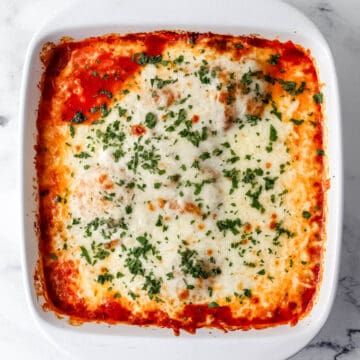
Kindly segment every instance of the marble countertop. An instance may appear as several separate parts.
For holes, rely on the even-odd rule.
[[[71,0],[1,0],[0,5],[0,173],[0,285],[0,359],[64,359],[63,355],[43,338],[36,328],[25,301],[20,262],[20,241],[18,203],[17,169],[18,163],[18,110],[20,81],[26,49],[33,34],[43,21],[61,8],[71,3]],[[342,105],[344,156],[344,212],[343,243],[340,274],[336,299],[330,315],[322,330],[308,346],[291,359],[293,360],[324,359],[340,359],[349,360],[360,359],[360,140],[360,90],[360,0],[331,0],[327,1],[311,0],[286,0],[305,13],[320,29],[327,40],[334,55],[339,81]]]

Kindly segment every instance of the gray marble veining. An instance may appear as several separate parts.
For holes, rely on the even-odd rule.
[[[5,127],[9,120],[8,118],[4,116],[0,116],[0,126]]]
[[[351,360],[360,359],[360,140],[360,70],[360,1],[354,0],[340,1],[288,0],[288,2],[304,12],[320,29],[327,40],[334,55],[339,81],[343,116],[344,162],[344,212],[343,245],[337,295],[329,318],[321,331],[309,345],[291,359],[294,360],[319,360],[336,359]],[[0,281],[1,285],[0,302],[0,353],[2,359],[63,359],[63,355],[45,341],[34,325],[26,306],[21,276],[19,250],[20,245],[17,200],[18,123],[17,116],[21,71],[27,46],[34,32],[41,22],[60,8],[71,3],[71,0],[62,1],[30,0],[1,0],[0,5],[0,143],[0,241],[1,245],[0,258]]]

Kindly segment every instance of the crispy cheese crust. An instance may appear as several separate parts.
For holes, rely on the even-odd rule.
[[[40,264],[38,276],[47,307],[80,322],[93,321],[157,326],[192,332],[201,327],[220,328],[225,330],[261,328],[283,324],[295,324],[311,310],[319,286],[325,237],[324,227],[326,176],[324,159],[322,100],[317,73],[310,53],[294,43],[250,37],[162,31],[121,36],[116,34],[74,42],[69,39],[48,47],[43,55],[45,66],[37,123],[38,137],[36,161],[39,192],[39,236]]]

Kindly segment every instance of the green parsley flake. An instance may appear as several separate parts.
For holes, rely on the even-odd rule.
[[[208,305],[208,308],[215,308],[219,307],[218,303],[214,302],[210,302]]]
[[[157,117],[154,113],[150,112],[146,114],[145,121],[146,126],[150,129],[153,129],[156,125],[157,121]]]
[[[276,128],[272,125],[270,125],[270,133],[269,137],[270,141],[271,141],[275,142],[278,138],[277,132]]]
[[[313,95],[313,98],[316,103],[321,104],[323,103],[323,94],[321,93],[317,93]]]

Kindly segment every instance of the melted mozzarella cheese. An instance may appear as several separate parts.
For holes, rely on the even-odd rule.
[[[298,142],[309,147],[305,151],[313,151],[311,143],[311,125],[306,124],[306,135],[293,130],[297,127],[290,119],[299,116],[308,116],[301,106],[301,100],[283,90],[277,97],[271,97],[275,81],[266,77],[269,52],[255,51],[238,58],[227,52],[219,52],[205,46],[194,47],[180,42],[167,47],[161,62],[149,63],[141,67],[117,94],[111,94],[111,106],[102,112],[95,108],[99,116],[96,122],[80,124],[63,122],[56,125],[56,131],[63,139],[61,165],[66,185],[60,197],[61,212],[56,215],[62,224],[62,230],[53,234],[52,247],[60,262],[75,261],[79,274],[76,279],[77,295],[91,311],[108,302],[109,296],[130,309],[133,315],[141,317],[145,309],[160,309],[175,319],[186,304],[213,304],[231,307],[233,315],[239,317],[257,317],[257,306],[250,301],[255,297],[262,314],[272,314],[284,300],[297,298],[299,289],[305,288],[314,280],[311,271],[304,274],[300,268],[311,262],[307,245],[320,229],[318,224],[305,222],[306,210],[315,208],[307,180],[316,178],[316,169],[309,163],[297,161],[302,155],[294,144]],[[71,98],[70,89],[61,81],[59,90],[65,98]],[[67,77],[76,66],[70,62],[63,70]],[[80,82],[76,84],[78,96],[84,92]]]
[[[144,276],[134,276],[125,265],[127,253],[121,246],[131,249],[139,245],[137,237],[146,234],[159,253],[149,255],[141,261],[147,275],[151,273],[162,282],[160,297],[171,303],[167,310],[176,309],[184,300],[179,295],[190,286],[197,289],[191,292],[185,302],[206,302],[212,299],[220,301],[230,294],[256,287],[257,282],[254,278],[272,240],[271,232],[266,230],[270,214],[278,212],[270,200],[271,194],[281,192],[284,188],[279,180],[271,192],[263,192],[259,199],[266,210],[262,213],[252,206],[246,194],[252,186],[241,183],[231,195],[231,181],[222,171],[234,169],[243,175],[247,169],[262,167],[269,161],[275,168],[291,159],[282,145],[291,129],[291,124],[280,124],[278,119],[268,110],[265,114],[266,120],[255,126],[246,125],[242,130],[237,125],[225,130],[225,105],[219,101],[217,87],[220,82],[216,77],[207,87],[196,76],[201,58],[196,63],[185,57],[183,70],[176,72],[166,67],[147,66],[136,79],[136,85],[141,91],[132,91],[113,106],[111,113],[98,125],[76,127],[76,135],[67,153],[65,164],[72,169],[77,169],[70,185],[68,204],[72,218],[82,219],[79,225],[71,225],[67,232],[71,244],[78,247],[77,255],[81,260],[81,246],[86,247],[91,254],[91,243],[101,244],[119,240],[114,252],[92,266],[82,260],[80,289],[84,289],[84,297],[97,306],[100,296],[95,296],[101,287],[96,281],[97,274],[101,274],[104,266],[111,275],[121,272],[122,276],[111,281],[113,289],[123,295],[136,294],[139,304],[150,300],[144,287]],[[231,245],[240,237],[228,230],[220,231],[216,221],[239,218],[243,222],[262,227],[261,241],[245,246],[244,253],[239,259],[239,249],[231,249]],[[215,260],[214,266],[222,270],[220,274],[203,279],[197,279],[181,270],[181,251],[184,241],[207,266],[211,266],[209,252]],[[191,130],[200,133],[205,126],[209,135],[197,147],[175,131],[166,131],[173,122],[169,111],[174,113],[175,119],[182,110],[189,120],[198,115],[199,121],[191,126]],[[126,136],[121,146],[125,154],[117,162],[114,158],[114,150],[111,146],[105,149],[97,133],[104,133],[109,126],[119,119],[117,108],[126,109],[126,115],[120,118],[120,129]],[[134,150],[137,144],[159,156],[158,168],[164,170],[164,175],[144,168],[140,162],[135,173],[128,165],[134,157]],[[224,74],[235,73],[239,78],[249,70],[256,71],[260,66],[253,60],[236,63],[223,56],[217,59],[211,67],[219,67]],[[101,225],[86,237],[86,226],[97,218],[106,221],[124,219],[127,229],[121,228],[108,238],[101,231],[112,232],[108,224]],[[156,126],[140,137],[132,135],[132,126],[143,124],[147,113],[155,114],[158,120]],[[243,119],[246,114],[246,103],[249,96],[239,96],[234,105],[236,118]],[[266,153],[265,148],[269,142],[269,125],[276,127],[278,139],[272,152]],[[154,78],[177,81],[160,89],[150,83]],[[75,157],[78,146],[83,151],[93,147],[90,158],[80,159]],[[269,274],[276,272],[273,262],[270,257],[262,267]],[[184,211],[186,204],[198,204],[200,214]],[[177,58],[177,53],[169,51],[169,59]],[[175,102],[166,106],[170,93]],[[132,183],[136,184],[134,188],[126,190],[126,184]],[[195,187],[205,181],[198,195]],[[178,182],[168,178],[174,175],[180,175]],[[131,215],[126,214],[126,206],[131,206]],[[210,153],[209,158],[201,160],[204,153]],[[233,164],[228,161],[235,157],[240,158]],[[220,156],[213,155],[216,149],[221,150]],[[258,84],[264,89],[264,81],[259,79]],[[106,180],[101,184],[101,175],[106,174]],[[156,225],[160,216],[163,220],[161,226]],[[155,183],[162,183],[159,189],[154,188]],[[159,199],[163,199],[165,204],[159,207]],[[213,295],[209,297],[209,287],[213,288]],[[199,168],[193,166],[194,162],[199,162]],[[285,215],[280,211],[278,215],[281,219]],[[264,255],[260,257],[255,254],[260,251]],[[123,186],[116,185],[122,181],[126,182]],[[174,273],[169,280],[168,273]],[[252,157],[246,160],[248,153]],[[248,266],[243,263],[256,264]]]

